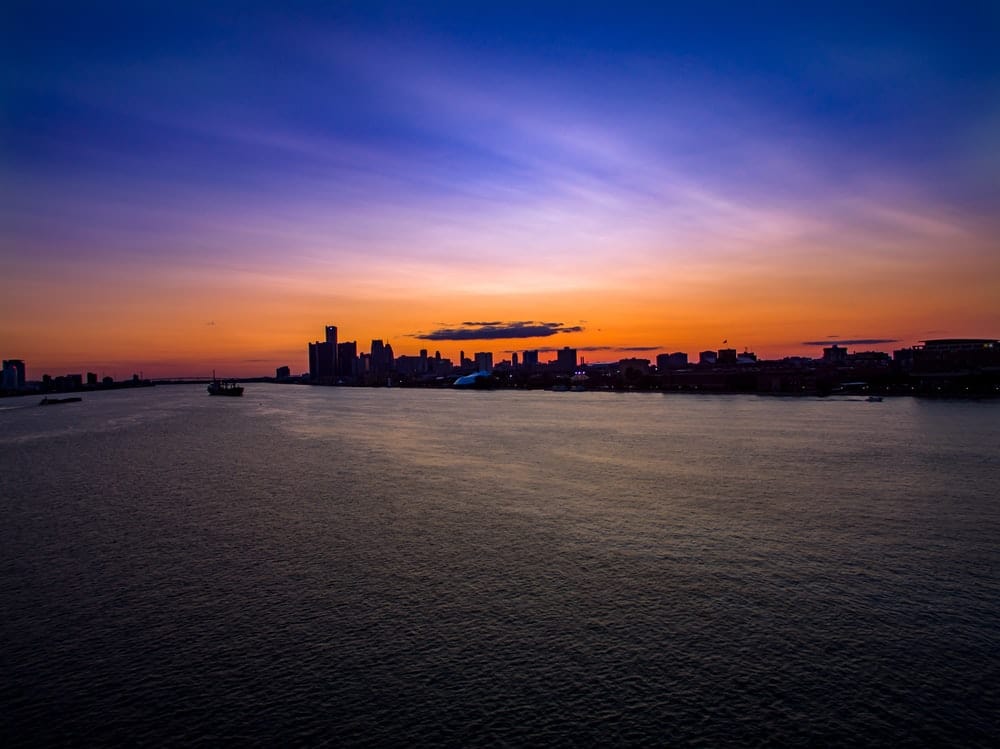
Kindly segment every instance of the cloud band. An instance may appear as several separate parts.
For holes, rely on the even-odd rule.
[[[486,323],[474,322],[464,322],[454,327],[443,327],[427,333],[416,333],[411,336],[421,340],[442,341],[485,340],[531,338],[541,338],[563,333],[583,332],[584,328],[580,326],[567,326],[560,322],[543,322],[529,321],[507,322],[494,321]]]

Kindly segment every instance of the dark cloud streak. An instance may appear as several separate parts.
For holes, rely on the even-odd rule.
[[[800,345],[811,346],[851,345],[864,345],[890,343],[894,343],[899,342],[899,339],[884,339],[872,338],[870,339],[841,339],[814,341],[805,341]]]
[[[428,333],[416,333],[411,336],[420,340],[445,341],[486,340],[547,337],[562,333],[582,332],[584,328],[580,326],[566,326],[558,322],[541,322],[529,321],[507,322],[495,321],[491,322],[463,322],[457,327],[443,327]]]

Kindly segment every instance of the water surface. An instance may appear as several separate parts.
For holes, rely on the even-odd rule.
[[[987,746],[998,736],[1000,665],[1000,404],[892,399],[875,405],[859,400],[323,388],[252,384],[243,399],[209,398],[199,386],[86,394],[82,403],[40,409],[24,399],[0,400],[0,601],[3,607],[3,737],[7,745],[126,743],[400,745],[799,745],[821,743]]]

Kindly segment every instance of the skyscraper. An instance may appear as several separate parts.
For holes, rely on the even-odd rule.
[[[478,352],[474,354],[477,371],[482,372],[492,372],[493,368],[493,356],[492,352]]]
[[[571,372],[575,371],[577,364],[577,350],[569,347],[565,347],[557,351],[556,367],[559,372]]]
[[[10,390],[18,390],[24,388],[25,384],[25,364],[23,360],[17,359],[3,360],[2,377],[2,388]]]
[[[308,345],[309,353],[309,365],[310,379],[316,382],[331,382],[335,379],[337,372],[337,327],[329,325],[325,327],[325,341],[317,341]]]
[[[338,336],[338,328],[334,325],[327,325],[325,328],[326,343],[332,345],[332,354],[333,358],[332,365],[332,372],[337,373],[339,369],[337,360]]]
[[[309,365],[310,379],[315,382],[329,382],[334,378],[335,374],[334,364],[336,355],[334,344],[318,341],[308,344],[309,354]]]
[[[357,341],[337,343],[337,373],[339,377],[349,380],[357,376]]]
[[[370,354],[370,363],[371,371],[374,376],[379,377],[387,373],[384,365],[385,351],[385,347],[384,342],[380,339],[373,339],[371,343]]]

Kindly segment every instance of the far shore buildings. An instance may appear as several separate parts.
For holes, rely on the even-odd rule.
[[[476,352],[468,359],[463,350],[459,366],[436,351],[432,357],[425,348],[416,355],[395,356],[390,342],[374,338],[368,352],[359,351],[357,341],[340,341],[337,326],[327,325],[323,340],[308,343],[309,373],[293,376],[290,366],[277,367],[274,379],[279,382],[329,385],[406,386],[449,386],[461,375],[489,374],[480,384],[489,387],[603,389],[661,390],[666,391],[789,394],[869,393],[959,397],[1000,397],[1000,340],[991,338],[931,339],[889,353],[871,350],[851,351],[837,342],[823,348],[819,358],[796,356],[761,361],[752,351],[727,348],[699,352],[697,362],[690,362],[686,352],[660,353],[653,364],[647,359],[632,358],[585,364],[574,348],[551,349],[556,359],[541,364],[539,350],[507,351],[511,358],[495,361],[493,352]],[[90,371],[53,376],[45,373],[39,381],[27,381],[24,359],[2,359],[0,394],[6,396],[153,385],[138,373],[125,382]]]
[[[113,377],[107,376],[101,377],[94,371],[53,376],[47,373],[42,375],[41,379],[36,381],[28,381],[26,377],[26,365],[23,359],[4,359],[0,371],[0,396],[15,396],[36,393],[53,393],[115,389],[130,387],[146,387],[154,384],[135,373],[129,380],[116,381]]]
[[[588,388],[695,390],[706,392],[830,393],[843,385],[890,389],[903,393],[950,392],[960,386],[971,392],[989,391],[995,379],[1000,385],[1000,341],[993,339],[937,339],[892,353],[873,351],[851,351],[836,342],[822,348],[822,355],[816,358],[797,356],[774,360],[759,360],[755,352],[728,347],[698,352],[696,363],[689,360],[688,352],[676,351],[657,355],[654,364],[648,359],[629,358],[589,365],[579,358],[577,349],[567,346],[552,350],[556,358],[542,364],[539,350],[509,351],[510,359],[494,360],[494,352],[478,351],[468,357],[463,349],[456,365],[436,351],[432,357],[425,348],[416,355],[394,355],[390,342],[374,338],[368,352],[358,351],[357,341],[339,341],[337,326],[325,326],[325,340],[308,343],[309,373],[303,379],[314,384],[367,385],[449,385],[462,375],[490,373],[490,387],[544,387],[568,382],[575,374],[585,378]],[[283,367],[276,379],[289,379]]]

